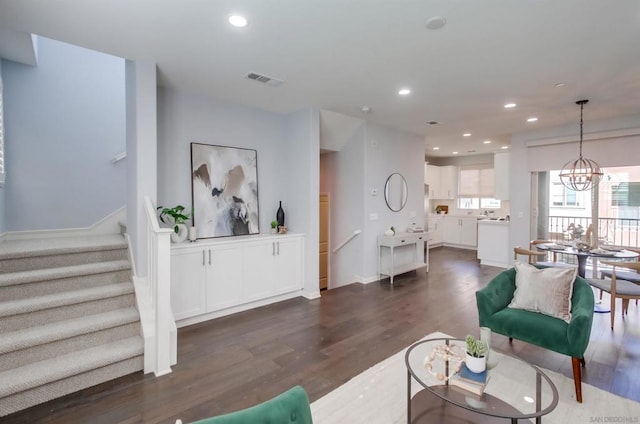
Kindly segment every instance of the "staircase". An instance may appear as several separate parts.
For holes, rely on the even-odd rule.
[[[120,235],[89,237],[6,241],[0,244],[0,417],[61,396],[143,369],[143,340],[141,336],[140,318],[136,305],[126,240]]]

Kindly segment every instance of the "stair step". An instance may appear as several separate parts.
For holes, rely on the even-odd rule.
[[[128,259],[127,244],[123,236],[119,235],[111,235],[109,236],[73,237],[37,240],[11,240],[0,243],[0,273],[16,272],[44,268],[53,268],[97,262],[124,259]]]
[[[82,276],[86,276],[115,271],[130,269],[131,267],[128,260],[115,260],[110,261],[90,263],[53,268],[48,268],[6,273],[0,274],[0,287],[19,284],[24,284]]]
[[[66,292],[0,303],[0,318],[13,315],[17,315],[81,303],[133,293],[134,289],[133,284],[129,282],[119,283]]]
[[[142,355],[143,351],[143,341],[141,337],[132,337],[126,339],[92,348],[74,352],[69,354],[45,360],[5,371],[0,372],[0,399],[18,393],[80,374],[137,356]]]
[[[128,308],[111,311],[104,313],[62,321],[52,323],[3,334],[0,340],[0,354],[6,354],[10,352],[21,350],[81,335],[138,321],[139,317],[138,311],[134,308]]]

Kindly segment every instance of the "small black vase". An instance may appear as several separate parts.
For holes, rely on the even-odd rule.
[[[282,202],[280,201],[279,203],[279,207],[277,211],[276,218],[278,223],[278,227],[283,226],[284,226],[285,222],[285,215],[284,211],[282,207]]]

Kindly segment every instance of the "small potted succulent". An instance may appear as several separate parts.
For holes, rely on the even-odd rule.
[[[277,232],[277,228],[278,222],[276,220],[272,220],[270,224],[271,228],[271,232],[272,234],[276,234]]]
[[[485,372],[486,366],[486,355],[488,350],[487,345],[484,341],[478,340],[474,337],[468,334],[465,339],[466,343],[466,358],[465,362],[470,371],[477,373]]]

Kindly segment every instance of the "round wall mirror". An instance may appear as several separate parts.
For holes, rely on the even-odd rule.
[[[405,178],[400,173],[394,173],[389,176],[385,185],[385,200],[390,210],[397,212],[403,209],[407,201],[408,190]]]

